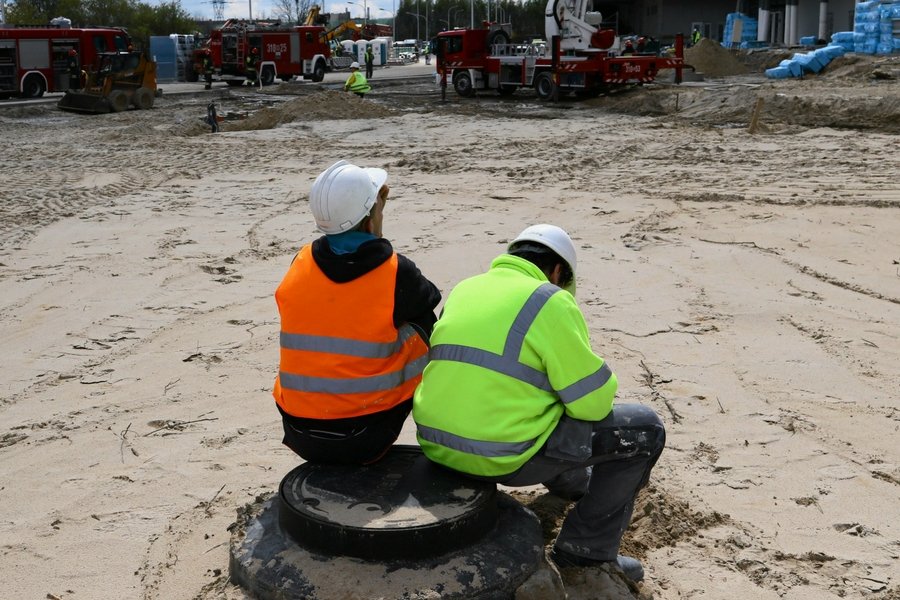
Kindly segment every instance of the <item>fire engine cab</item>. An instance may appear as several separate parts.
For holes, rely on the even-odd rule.
[[[205,52],[210,52],[216,78],[234,86],[242,85],[246,79],[246,58],[254,48],[259,58],[257,71],[261,85],[271,85],[276,78],[287,81],[296,76],[321,82],[331,62],[331,50],[325,38],[325,28],[317,25],[287,26],[277,22],[230,20],[212,32],[207,43],[194,52],[194,81],[202,72],[202,59]]]
[[[59,92],[69,89],[68,57],[71,50],[75,50],[79,68],[85,70],[92,68],[101,52],[121,52],[127,49],[131,41],[125,30],[118,28],[79,28],[48,26],[44,27],[6,27],[0,27],[0,95],[17,95],[29,98],[37,98],[48,92]]]
[[[458,94],[465,97],[472,96],[479,90],[495,90],[502,95],[512,94],[519,88],[533,88],[541,99],[551,99],[562,93],[574,92],[579,95],[596,96],[611,87],[625,84],[653,82],[661,69],[675,69],[675,82],[680,83],[683,69],[683,37],[676,35],[674,56],[661,56],[655,53],[639,53],[622,47],[619,37],[613,29],[602,28],[602,14],[588,10],[590,0],[549,0],[546,7],[545,27],[549,48],[545,43],[511,44],[510,26],[486,22],[481,29],[460,29],[441,32],[436,39],[437,70],[451,82]]]

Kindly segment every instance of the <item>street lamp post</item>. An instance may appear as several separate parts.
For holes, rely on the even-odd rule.
[[[418,13],[415,13],[411,12],[406,14],[412,15],[416,17],[416,23],[417,41],[418,43],[419,27],[419,19],[425,19],[425,16]]]
[[[377,10],[383,12],[390,14],[392,14],[388,10],[378,7]],[[392,38],[394,34],[393,30],[394,28],[392,24]],[[395,14],[393,18],[393,22],[395,25]]]
[[[420,16],[419,13],[419,0],[416,0],[416,13],[417,17],[416,24],[416,43],[418,46],[418,41],[420,40],[419,21],[418,17]]]
[[[448,13],[447,26],[448,30],[449,30],[453,29],[452,24],[452,17],[455,13],[455,12],[459,10],[459,7],[448,7]]]
[[[352,1],[353,0],[348,0],[346,4],[355,4],[363,7],[364,11],[364,27],[367,26],[368,17],[367,0],[363,0],[363,4],[362,5],[358,2]]]

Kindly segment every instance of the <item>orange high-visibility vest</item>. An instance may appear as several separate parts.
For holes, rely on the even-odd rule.
[[[288,414],[302,418],[331,419],[354,417],[387,410],[412,397],[428,359],[428,346],[410,325],[405,324],[398,329],[393,324],[394,298],[398,259],[395,253],[379,267],[350,282],[336,284],[324,274],[313,259],[311,245],[306,245],[298,254],[275,294],[281,317],[280,366],[273,393],[277,403]]]

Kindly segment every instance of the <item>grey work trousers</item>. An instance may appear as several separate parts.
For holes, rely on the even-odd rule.
[[[500,484],[515,487],[544,483],[551,492],[564,496],[585,492],[568,513],[555,543],[563,551],[597,561],[615,560],[622,537],[630,522],[635,499],[639,491],[648,482],[650,473],[665,446],[665,431],[663,423],[653,409],[639,404],[617,404],[610,415],[600,421],[590,422],[563,417],[543,448],[517,471],[510,475],[491,479]]]

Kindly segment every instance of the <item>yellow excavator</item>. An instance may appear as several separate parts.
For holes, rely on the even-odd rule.
[[[323,41],[328,42],[338,37],[343,33],[348,30],[356,32],[360,31],[360,27],[354,20],[349,20],[340,24],[334,28],[326,32],[321,35]]]
[[[306,26],[310,26],[319,25],[319,19],[321,11],[321,7],[318,5],[313,5],[309,10],[306,17],[304,24]]]
[[[88,73],[84,89],[78,90],[67,90],[65,96],[56,104],[61,110],[92,114],[98,114],[123,111],[131,107],[144,110],[152,108],[157,94],[156,63],[140,52],[107,52],[99,54],[95,68]]]

